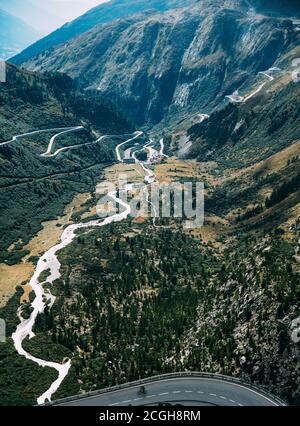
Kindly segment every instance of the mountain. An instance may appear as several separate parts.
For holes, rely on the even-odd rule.
[[[134,15],[105,24],[99,25],[77,37],[24,62],[23,66],[32,70],[44,70],[61,71],[78,80],[82,87],[114,100],[139,125],[152,126],[162,121],[166,123],[198,111],[209,113],[224,100],[225,96],[251,81],[258,73],[272,67],[280,57],[299,43],[299,32],[290,20],[259,15],[247,6],[244,1],[227,1],[220,4],[210,0],[204,0],[191,6],[157,13],[152,12]],[[23,55],[16,57],[15,62],[22,61]]]
[[[83,15],[71,22],[64,24],[63,20],[53,14],[51,4],[47,8],[47,1],[43,5],[37,0],[27,0],[25,6],[23,0],[2,0],[2,9],[18,16],[37,28],[41,32],[49,31],[53,27],[59,28],[44,38],[35,43],[24,51],[13,58],[13,63],[20,64],[29,60],[36,56],[89,30],[98,24],[102,24],[134,14],[144,12],[148,10],[164,12],[171,9],[190,6],[198,3],[200,7],[205,8],[208,0],[111,0],[92,9]],[[299,16],[299,0],[292,0],[288,2],[284,0],[244,0],[242,2],[245,7],[254,7],[258,12],[275,13],[290,16]],[[229,4],[229,6],[235,6],[235,0],[230,1],[226,0],[223,4]],[[45,17],[45,9],[48,11]],[[49,22],[51,22],[51,26],[49,28]]]
[[[300,309],[300,172],[300,89],[299,78],[300,34],[292,1],[283,9],[284,2],[236,0],[166,1],[114,1],[94,9],[24,52],[23,69],[7,64],[7,84],[0,84],[0,317],[6,320],[8,339],[0,347],[0,405],[34,405],[59,376],[53,363],[72,362],[64,380],[51,396],[53,400],[176,371],[206,371],[242,379],[275,394],[291,404],[299,405],[299,345],[295,336]],[[200,182],[205,185],[204,226],[187,228],[175,209],[186,198],[170,195],[171,217],[163,217],[159,202],[155,217],[118,217],[113,217],[114,222],[99,220],[96,207],[102,195],[103,183],[115,184],[120,179],[132,184],[118,191],[117,196],[128,194],[131,202],[138,191],[147,195],[145,169],[156,182],[179,188],[180,184]],[[24,357],[11,337],[22,320],[22,349],[48,366],[44,368]],[[57,155],[43,156],[58,128],[80,125],[85,129],[58,136],[54,143]],[[222,391],[211,395],[219,404],[244,403]],[[125,141],[121,156],[136,154],[137,163],[116,161],[116,146]],[[151,164],[136,164],[155,148],[163,154]],[[138,123],[146,128],[143,137],[128,140],[125,134],[135,131]],[[29,134],[5,144],[15,134],[46,128],[45,133]],[[89,146],[104,133],[113,134]],[[200,395],[199,403],[205,404],[205,394]]]
[[[16,64],[20,64],[44,52],[52,49],[56,46],[69,40],[89,30],[99,24],[110,22],[117,19],[148,10],[164,11],[176,7],[193,4],[193,0],[112,0],[92,9],[72,22],[66,24],[62,27],[37,42],[11,60]]]
[[[6,59],[20,51],[30,44],[37,40],[40,36],[37,30],[31,27],[20,19],[0,9],[0,58]]]

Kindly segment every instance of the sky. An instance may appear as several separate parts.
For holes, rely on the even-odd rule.
[[[48,0],[48,4],[53,6],[53,13],[58,16],[66,22],[72,20],[77,17],[81,15],[91,8],[108,1],[109,0]]]
[[[0,0],[0,8],[9,13],[21,19],[34,28],[42,35],[44,35],[56,29],[66,23],[76,18],[92,8],[110,0]]]

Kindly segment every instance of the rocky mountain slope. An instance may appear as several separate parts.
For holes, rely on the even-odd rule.
[[[210,116],[192,117],[193,121],[199,121],[184,131],[190,119],[178,124],[178,131],[173,131],[172,135],[167,139],[171,150],[179,157],[196,159],[203,166],[208,165],[215,178],[207,180],[204,176],[207,186],[206,211],[228,219],[235,230],[241,227],[247,231],[255,229],[270,229],[299,215],[300,188],[299,183],[300,111],[299,106],[300,86],[298,81],[293,78],[294,67],[283,68],[291,62],[291,57],[300,53],[296,50],[284,58],[272,80],[261,74],[253,81],[253,85],[240,92],[241,98],[248,99],[246,102],[225,102]],[[250,94],[256,92],[263,82],[264,86],[257,94],[249,99]]]
[[[19,54],[13,59],[14,63],[19,64],[28,61],[37,56],[47,51],[80,35],[98,25],[103,24],[138,13],[149,11],[159,11],[161,12],[176,8],[191,6],[198,3],[201,8],[206,8],[206,0],[124,0],[112,0],[107,4],[99,5],[73,21],[64,25],[60,28],[32,45]],[[245,8],[253,7],[259,12],[261,11],[276,14],[282,16],[299,16],[299,4],[298,0],[293,0],[288,2],[281,0],[274,1],[270,0],[246,0],[239,2]],[[23,5],[19,0],[9,1],[4,0],[4,9],[9,12],[17,9],[22,19],[25,16],[27,20],[37,15],[39,21],[45,26],[44,19],[35,2],[33,7],[28,8],[27,4],[25,9]],[[231,6],[236,4],[235,0],[222,4]],[[51,17],[52,20],[56,17]]]
[[[256,163],[279,151],[300,139],[300,110],[299,105],[300,85],[292,80],[292,68],[288,71],[283,71],[272,83],[265,78],[261,78],[250,91],[254,91],[256,87],[260,87],[261,81],[265,81],[266,85],[256,96],[244,103],[226,103],[208,118],[200,123],[193,125],[188,131],[188,137],[192,144],[185,155],[191,158],[196,158],[200,161],[208,161],[213,160],[222,163],[224,167],[240,167]]]
[[[51,50],[56,46],[65,42],[89,30],[99,24],[103,24],[121,18],[137,13],[143,12],[147,10],[164,11],[176,7],[187,6],[195,1],[193,0],[111,0],[109,3],[100,5],[92,9],[72,22],[66,24],[57,30],[37,42],[12,59],[15,64],[20,64],[31,59],[36,56],[41,54],[46,51]]]
[[[112,99],[140,125],[153,125],[163,120],[167,122],[197,111],[209,113],[228,95],[251,80],[258,72],[266,70],[274,65],[278,59],[298,43],[298,33],[291,21],[279,18],[272,18],[258,14],[242,0],[219,2],[204,0],[188,7],[155,14],[139,14],[95,27],[82,35],[28,60],[20,57],[16,59],[30,70],[49,70],[62,71],[77,79],[84,88]]]
[[[265,11],[270,12],[274,14],[292,16],[299,17],[300,13],[300,5],[299,0],[288,0],[290,1],[282,0],[251,0],[251,2],[256,9],[260,11]]]

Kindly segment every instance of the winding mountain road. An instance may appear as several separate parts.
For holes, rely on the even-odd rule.
[[[56,139],[60,136],[73,132],[84,130],[84,127],[82,126],[78,126],[74,127],[68,128],[56,134],[52,137],[51,138],[46,152],[42,154],[41,155],[45,157],[49,156],[48,157],[57,155],[57,152],[56,154],[52,154],[52,149]],[[72,145],[74,146],[65,147],[58,150],[56,152],[69,148],[70,149],[76,147],[76,145]]]
[[[235,91],[232,95],[228,95],[224,97],[227,98],[233,103],[245,103],[249,100],[251,99],[259,93],[265,87],[266,83],[265,81],[264,83],[260,84],[256,89],[247,96],[246,97],[240,96],[239,97],[238,91]],[[277,72],[281,71],[281,69],[277,67],[272,67],[265,71],[260,72],[257,74],[262,75],[268,79],[269,81],[273,81],[275,78],[271,75],[273,72]]]
[[[261,85],[250,94],[247,97],[239,96],[237,91],[232,95],[226,96],[231,102],[236,103],[245,103],[249,100],[255,96],[263,89],[266,84],[267,83],[262,83]]]
[[[75,128],[73,127],[69,127],[65,128],[54,128],[38,130],[21,134],[13,136],[11,140],[3,142],[0,143],[0,146],[4,146],[12,143],[17,141],[17,140],[25,137],[32,136],[43,133],[56,132],[61,132],[63,133],[67,131],[72,131],[70,130]]]
[[[73,126],[75,127],[57,128],[53,128],[38,130],[18,135],[13,136],[11,140],[0,143],[0,147],[10,144],[17,141],[19,139],[44,133],[59,132],[52,136],[49,142],[46,152],[42,153],[40,157],[51,158],[55,157],[59,154],[68,150],[72,150],[96,144],[108,137],[111,137],[115,135],[103,135],[94,141],[74,145],[64,146],[57,149],[53,154],[52,152],[54,144],[59,137],[69,133],[84,130],[84,126]],[[132,139],[134,139],[138,136],[136,136]],[[130,141],[125,141],[126,143]]]
[[[150,378],[139,383],[126,384],[121,386],[85,395],[77,396],[60,400],[54,402],[53,405],[64,406],[128,406],[129,404],[133,406],[153,406],[163,403],[174,404],[179,404],[185,406],[281,406],[286,404],[284,402],[258,389],[246,384],[225,376],[215,376],[211,374],[195,373],[182,373],[178,374],[174,373],[169,375],[158,377]],[[139,391],[142,384],[145,388],[145,392],[142,396]]]
[[[110,135],[103,135],[96,140],[92,142],[88,142],[86,143],[68,146],[59,148],[53,154],[45,155],[42,154],[42,156],[49,157],[47,158],[55,157],[62,152],[69,150],[72,150],[77,149],[81,147],[84,147],[96,144],[98,143],[109,136]]]
[[[116,151],[117,159],[119,162],[123,162],[122,157],[121,159],[121,154],[120,149],[123,145],[127,144],[132,141],[136,139],[142,135],[144,133],[141,131],[137,131],[136,133],[135,131],[135,136],[123,142],[118,145],[117,144]]]

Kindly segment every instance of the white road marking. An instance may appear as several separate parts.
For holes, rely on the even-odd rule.
[[[189,390],[185,391],[176,390],[174,391],[169,392],[165,392],[158,394],[154,394],[146,396],[148,399],[166,395],[170,394],[191,393],[202,395],[205,395],[205,392],[201,391],[193,391]],[[220,399],[227,400],[233,404],[235,404],[239,406],[244,406],[243,404],[239,403],[232,399],[230,399],[223,395],[218,395],[214,393],[207,393],[207,395],[220,398]],[[109,406],[124,404],[131,402],[132,400],[126,400],[128,401],[116,402],[118,403],[109,404]],[[95,395],[90,397],[88,398],[98,398],[102,396],[100,395]],[[144,399],[142,398],[136,398],[132,401],[137,401]],[[117,393],[121,391],[117,390],[112,392],[113,393]],[[133,386],[133,388],[136,388],[140,385],[135,385],[137,386]],[[170,381],[173,381],[177,379],[175,379],[170,379]],[[207,379],[210,380],[212,379]],[[243,387],[245,386],[240,386]]]
[[[165,396],[170,394],[171,393],[169,392],[165,392],[154,395],[155,394],[147,396],[146,398],[152,398],[160,396]],[[223,395],[218,395],[213,393],[209,393],[209,395],[214,397],[218,397],[224,400],[227,400],[227,397]],[[206,393],[202,391],[197,391],[197,392],[190,390],[185,390],[184,393],[189,393],[200,394],[202,395]],[[128,400],[126,401],[122,401],[121,403],[117,403],[111,404],[109,405],[111,406],[128,403],[131,402],[133,400]],[[240,405],[238,406],[243,406],[243,404],[237,402],[231,399],[229,399],[230,402],[236,404]],[[183,392],[178,390],[177,390],[170,392],[173,394],[178,394]],[[144,398],[135,398],[133,401],[139,401],[143,399]]]
[[[179,394],[183,392],[186,393],[192,393],[197,394],[195,393],[202,395],[206,393],[202,391],[197,391],[197,392],[190,390],[183,391],[177,390],[176,391],[159,393],[160,394],[155,394],[146,396],[147,399],[152,398],[160,396],[165,396],[171,394],[169,393],[175,394]],[[114,406],[128,403],[133,401],[131,400],[125,400],[127,401],[118,402],[113,404],[109,404],[109,406]],[[224,400],[227,400],[227,397],[223,395],[218,395],[213,393],[209,393],[209,395],[214,397],[218,397]],[[239,403],[238,403],[234,400],[230,399],[228,399],[228,401],[239,406],[244,406],[243,404]],[[144,398],[136,398],[132,400],[138,402]]]
[[[257,395],[261,398],[265,399],[275,406],[280,406],[282,405],[275,402],[277,401],[272,400],[268,397],[264,395],[263,395],[257,391],[248,387],[245,385],[237,383],[232,382],[231,385],[231,386],[238,387],[244,389],[245,389],[249,392],[253,393]],[[225,382],[221,379],[214,379],[208,378],[205,380],[210,381],[214,381],[214,382],[218,381],[222,383],[224,383]]]

